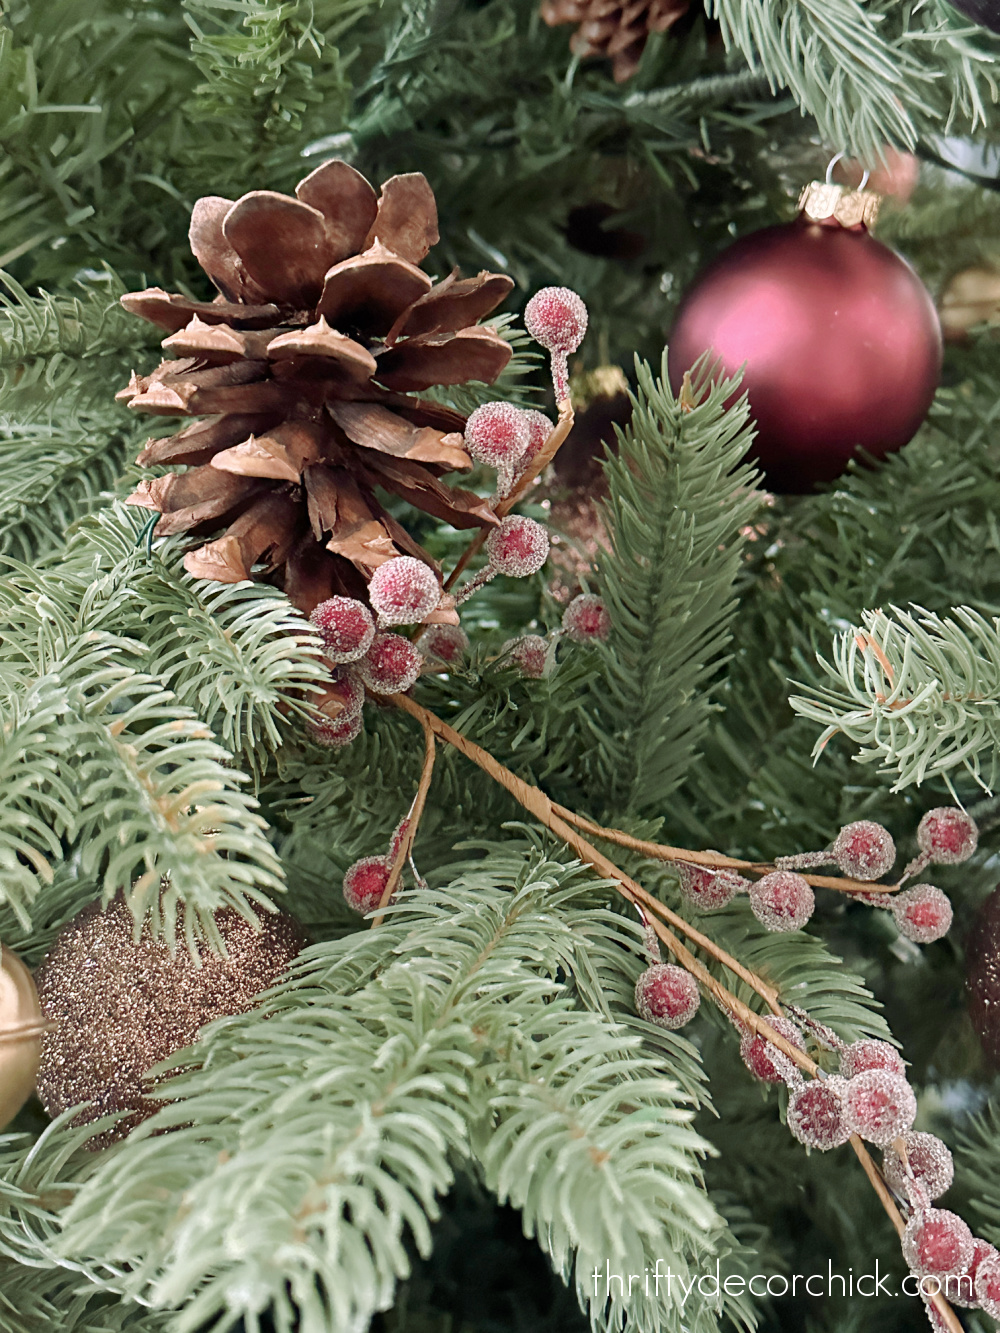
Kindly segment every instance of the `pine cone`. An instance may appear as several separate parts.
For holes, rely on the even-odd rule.
[[[161,512],[157,535],[185,532],[215,538],[185,556],[185,568],[196,577],[239,583],[260,563],[304,613],[334,594],[364,598],[367,580],[377,566],[403,553],[436,564],[376,499],[376,486],[459,528],[488,527],[498,521],[483,498],[440,482],[443,473],[472,468],[462,435],[465,417],[449,408],[410,394],[433,386],[495,380],[510,358],[510,346],[489,328],[474,327],[512,290],[510,278],[485,272],[461,281],[456,271],[437,284],[417,266],[438,238],[435,198],[423,174],[397,175],[384,183],[380,198],[366,179],[343,161],[331,159],[298,184],[295,198],[270,191],[252,191],[236,201],[209,196],[196,202],[190,226],[191,250],[220,293],[212,302],[202,302],[154,288],[122,297],[125,308],[169,331],[162,346],[174,355],[148,376],[135,376],[118,397],[136,411],[207,418],[168,438],[150,440],[137,461],[141,464],[188,464],[188,469],[141,483],[128,502]],[[450,598],[429,619],[457,621]]]
[[[691,0],[605,0],[543,0],[540,13],[544,22],[549,26],[571,23],[579,25],[570,42],[571,50],[580,57],[600,56],[612,59],[613,80],[620,83],[631,77],[637,68],[650,33],[666,31],[687,12]]]

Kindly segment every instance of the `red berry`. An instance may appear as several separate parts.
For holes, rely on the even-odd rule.
[[[701,911],[717,910],[727,905],[736,894],[749,889],[749,881],[731,870],[716,871],[708,867],[682,862],[678,867],[681,894],[689,904]]]
[[[402,636],[386,632],[378,632],[367,653],[359,662],[357,667],[358,673],[368,688],[379,694],[391,694],[405,692],[414,684],[420,673],[422,658],[416,646]]]
[[[531,336],[542,346],[550,351],[569,353],[575,351],[582,341],[587,329],[588,315],[586,306],[578,294],[565,287],[548,287],[540,290],[528,301],[524,314],[525,326]]]
[[[986,1255],[981,1260],[976,1273],[974,1286],[976,1298],[979,1306],[991,1318],[1000,1321],[1000,1256]]]
[[[906,1066],[896,1049],[888,1043],[871,1038],[859,1040],[846,1047],[840,1054],[840,1072],[843,1077],[849,1079],[868,1070],[879,1069],[904,1077]]]
[[[968,860],[976,850],[978,842],[978,829],[973,819],[964,811],[956,807],[940,807],[928,811],[921,820],[917,830],[917,842],[922,852],[928,855],[933,862],[939,864],[957,864]]]
[[[571,640],[582,643],[607,640],[611,626],[611,621],[603,599],[593,594],[580,594],[571,601],[566,608],[562,620],[562,629]]]
[[[544,565],[549,553],[549,539],[547,531],[542,525],[527,517],[517,515],[505,517],[497,528],[493,528],[485,544],[491,565],[498,573],[516,577],[522,577],[536,573]]]
[[[791,871],[773,871],[751,885],[749,892],[751,907],[756,917],[768,931],[785,932],[801,929],[811,918],[815,905],[815,897],[807,881],[800,875]]]
[[[369,856],[356,861],[345,874],[343,884],[344,897],[349,907],[362,914],[368,913],[377,907],[388,880],[392,864],[383,856]]]
[[[761,1081],[771,1083],[782,1083],[785,1077],[772,1058],[777,1054],[784,1060],[784,1054],[763,1037],[746,1029],[741,1039],[740,1055],[747,1068]],[[768,1026],[798,1049],[805,1050],[802,1036],[796,1025],[787,1017],[769,1015],[765,1016]]]
[[[697,983],[691,974],[682,968],[671,964],[656,963],[647,968],[639,977],[635,989],[635,1004],[638,1014],[646,1021],[671,1030],[680,1028],[694,1017],[700,1005],[700,994]]]
[[[340,721],[348,717],[356,717],[361,711],[365,697],[364,687],[356,673],[350,670],[337,670],[332,679],[323,689],[321,693],[311,696],[309,704],[320,716],[316,720]]]
[[[441,599],[441,587],[435,574],[425,562],[409,556],[400,556],[382,563],[373,573],[368,587],[369,599],[378,616],[380,625],[413,624],[422,621],[435,610]]]
[[[336,719],[311,720],[307,723],[306,730],[311,740],[316,744],[325,748],[342,748],[352,743],[361,733],[363,726],[362,716],[359,712],[352,715],[345,713],[340,714]]]
[[[789,1096],[787,1112],[787,1125],[794,1137],[809,1148],[825,1152],[846,1143],[851,1133],[845,1116],[843,1098],[846,1081],[836,1076],[823,1079],[814,1079],[793,1089]]]
[[[962,1218],[951,1211],[931,1208],[915,1213],[911,1218],[902,1237],[903,1254],[912,1271],[921,1276],[932,1276],[942,1279],[964,1273],[973,1257],[974,1243],[971,1231]]]
[[[530,445],[531,429],[525,412],[507,402],[490,402],[475,409],[468,419],[465,430],[465,444],[470,455],[477,461],[498,470],[512,472]]]
[[[457,663],[462,659],[469,646],[468,636],[460,626],[445,624],[428,626],[420,635],[416,641],[416,645],[425,658],[434,659],[449,665]]]
[[[884,1147],[912,1126],[917,1112],[916,1098],[906,1079],[883,1069],[871,1069],[849,1078],[845,1099],[848,1119],[852,1130],[868,1141]]]
[[[954,1166],[951,1152],[941,1140],[932,1134],[910,1130],[901,1135],[910,1168],[917,1182],[931,1200],[937,1199],[951,1186],[954,1175]],[[883,1173],[890,1186],[904,1199],[909,1198],[909,1180],[901,1158],[893,1145],[887,1145],[883,1154]]]
[[[325,644],[325,654],[331,661],[340,664],[356,661],[368,650],[375,632],[374,622],[368,607],[358,600],[341,596],[334,596],[318,604],[310,615],[310,622],[319,632]]]
[[[842,873],[848,877],[864,881],[875,881],[890,870],[895,860],[896,852],[894,841],[888,831],[880,824],[867,820],[860,820],[842,827],[832,848],[833,857]]]
[[[411,822],[410,817],[404,817],[397,825],[393,832],[390,841],[389,851],[386,858],[390,868],[393,863],[405,837],[409,830]]]
[[[545,414],[537,410],[523,410],[522,415],[528,428],[529,438],[526,450],[521,460],[521,467],[526,466],[539,452],[547,440],[553,429],[552,422]]]
[[[510,639],[504,644],[502,652],[517,665],[522,675],[531,678],[541,679],[545,674],[548,659],[549,641],[539,635],[531,634],[514,639]]]
[[[946,935],[952,923],[953,913],[949,898],[939,889],[929,884],[921,884],[892,896],[891,910],[898,929],[903,936],[918,943],[924,944],[936,941]]]
[[[976,1285],[980,1269],[987,1260],[1000,1270],[1000,1252],[992,1245],[978,1237],[973,1237],[973,1256],[964,1274],[956,1278],[947,1281],[944,1293],[947,1299],[954,1304],[967,1308],[978,1308],[981,1303],[976,1291]],[[996,1282],[998,1314],[992,1317],[1000,1317],[1000,1276]],[[984,1288],[988,1282],[988,1276],[984,1281]]]

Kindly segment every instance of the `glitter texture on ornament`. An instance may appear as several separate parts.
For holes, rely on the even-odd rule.
[[[437,608],[441,597],[441,587],[434,572],[422,561],[410,556],[401,556],[383,563],[373,572],[369,585],[369,598],[381,625],[419,624]]]
[[[755,916],[767,930],[775,932],[787,932],[801,929],[811,918],[815,905],[815,897],[809,883],[800,875],[791,871],[773,871],[751,885],[749,893],[751,907]]]
[[[845,1114],[843,1097],[846,1086],[846,1080],[834,1076],[824,1079],[815,1079],[793,1088],[788,1096],[787,1125],[793,1136],[807,1147],[824,1152],[840,1146],[848,1141],[851,1131]]]
[[[319,603],[310,614],[310,622],[318,631],[323,639],[327,658],[338,665],[357,661],[368,650],[375,633],[375,625],[371,613],[365,604],[355,599],[342,596],[335,596]]]

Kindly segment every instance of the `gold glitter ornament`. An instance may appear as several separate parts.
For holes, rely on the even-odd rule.
[[[261,917],[259,932],[234,910],[222,909],[215,917],[229,956],[221,957],[200,945],[200,966],[182,945],[173,956],[164,941],[154,941],[146,924],[136,942],[133,919],[121,895],[102,910],[99,902],[89,905],[65,927],[35,974],[42,1014],[54,1026],[43,1036],[37,1091],[50,1117],[85,1101],[93,1103],[77,1116],[76,1123],[87,1124],[111,1112],[130,1112],[116,1127],[95,1137],[88,1146],[99,1149],[122,1138],[142,1120],[153,1114],[161,1103],[144,1096],[144,1075],[151,1067],[196,1039],[199,1029],[215,1019],[251,1009],[259,993],[272,985],[306,943],[300,925],[286,912]]]
[[[34,1090],[39,1061],[41,1038],[44,1027],[39,1000],[31,974],[17,955],[0,944],[0,1129],[4,1128],[14,1117]]]

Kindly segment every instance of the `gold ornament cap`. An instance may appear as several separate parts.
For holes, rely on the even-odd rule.
[[[821,222],[833,219],[842,226],[849,228],[863,224],[868,230],[874,227],[882,200],[880,193],[869,190],[857,190],[832,182],[813,181],[803,188],[798,203],[801,213],[811,221]]]
[[[39,1065],[42,1033],[46,1029],[32,975],[18,956],[5,946],[0,945],[0,1131],[12,1120],[34,1090]]]

